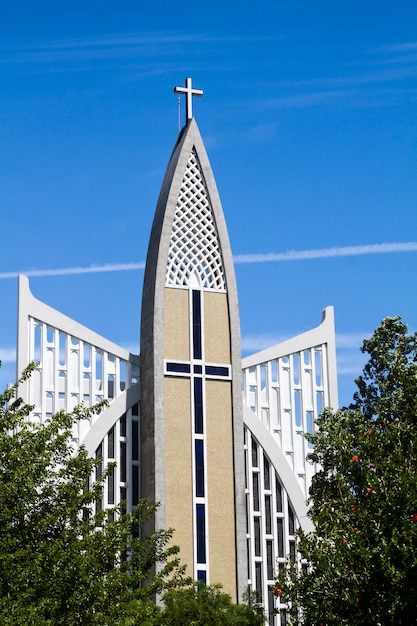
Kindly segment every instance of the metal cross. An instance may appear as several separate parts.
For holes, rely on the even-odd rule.
[[[174,89],[174,93],[186,95],[186,117],[187,121],[193,118],[192,109],[192,97],[195,96],[199,96],[199,97],[203,96],[203,90],[197,89],[192,89],[192,78],[187,77],[185,81],[185,87],[176,86]]]

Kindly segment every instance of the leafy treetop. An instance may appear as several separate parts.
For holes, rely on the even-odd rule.
[[[317,422],[318,430],[308,437],[315,448],[308,458],[322,467],[313,478],[310,494],[310,513],[316,532],[307,535],[300,532],[298,538],[299,556],[310,564],[308,569],[289,563],[287,569],[277,578],[277,585],[288,604],[288,611],[294,623],[332,625],[354,624],[360,626],[414,624],[417,599],[417,334],[408,335],[407,327],[398,317],[384,319],[372,337],[364,341],[362,351],[370,356],[362,374],[356,381],[358,388],[351,405],[336,412],[326,409]]]

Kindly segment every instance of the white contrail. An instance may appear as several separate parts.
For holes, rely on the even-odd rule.
[[[141,270],[145,268],[145,262],[139,262],[137,263],[124,263],[112,264],[96,265],[85,267],[75,267],[52,269],[47,269],[31,270],[15,272],[0,273],[0,279],[15,278],[20,274],[23,274],[29,277],[37,277],[54,276],[71,275],[93,273],[97,273],[134,270]]]
[[[296,250],[277,253],[242,254],[233,257],[236,264],[306,260],[324,258],[329,258],[375,254],[410,252],[417,251],[417,242],[405,242],[403,243],[388,243],[341,247],[337,247],[296,251]],[[27,270],[0,273],[0,279],[16,278],[20,274],[24,274],[29,277],[38,277],[72,275],[81,274],[139,270],[143,270],[145,266],[145,261],[134,263],[124,263],[97,265],[85,267],[72,267],[68,268]]]
[[[357,246],[337,247],[319,249],[296,251],[290,251],[279,253],[266,253],[238,255],[234,257],[234,263],[256,263],[265,262],[288,261],[351,256],[388,253],[396,253],[413,251],[417,251],[417,242],[407,242],[403,243],[391,243],[373,244]]]

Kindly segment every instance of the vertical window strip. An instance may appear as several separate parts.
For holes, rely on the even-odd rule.
[[[207,567],[206,513],[205,465],[204,422],[204,398],[203,377],[199,375],[203,372],[202,365],[190,367],[191,379],[192,400],[194,415],[193,422],[194,456],[193,471],[194,493],[194,518],[195,548],[196,552],[195,559],[195,577],[206,584],[208,576]],[[192,290],[190,295],[191,311],[191,344],[193,360],[201,360],[203,355],[202,344],[202,311],[201,290]]]

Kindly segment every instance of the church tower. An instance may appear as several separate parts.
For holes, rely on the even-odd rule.
[[[244,472],[240,333],[237,292],[232,256],[225,221],[213,174],[192,110],[192,97],[203,92],[192,88],[191,79],[187,78],[185,87],[177,87],[174,91],[186,95],[186,124],[180,133],[168,166],[158,201],[149,244],[144,281],[141,328],[141,496],[160,504],[154,522],[156,528],[175,528],[174,542],[180,546],[181,558],[194,578],[209,583],[220,582],[236,601],[247,584],[245,501],[245,476]]]
[[[72,411],[81,401],[88,407],[105,398],[107,408],[74,426],[72,437],[73,446],[84,445],[89,455],[101,460],[103,467],[115,463],[95,508],[101,510],[126,502],[127,511],[133,511],[142,497],[159,506],[145,533],[157,528],[175,529],[173,542],[181,547],[180,561],[188,566],[189,575],[208,584],[221,583],[234,600],[240,601],[246,588],[255,591],[266,612],[270,626],[282,626],[287,623],[285,598],[272,594],[277,572],[290,560],[296,565],[296,530],[313,531],[306,501],[316,467],[305,459],[312,450],[304,435],[314,432],[316,420],[324,407],[338,407],[333,307],[325,308],[320,326],[241,359],[239,312],[234,266],[224,217],[211,167],[192,110],[192,98],[204,92],[193,88],[189,77],[185,85],[174,90],[186,96],[186,122],[177,139],[160,192],[149,243],[142,300],[141,355],[135,355],[38,300],[31,294],[27,277],[19,278],[18,373],[33,359],[39,367],[20,389],[23,398],[34,407],[29,419],[42,424],[58,410]],[[282,289],[278,275],[274,289]]]

